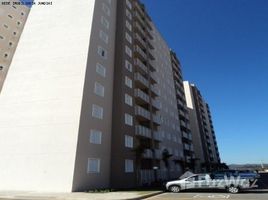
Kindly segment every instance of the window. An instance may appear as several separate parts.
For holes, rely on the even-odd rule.
[[[12,42],[9,42],[9,45],[10,47],[14,45],[13,44]]]
[[[108,35],[104,32],[101,30],[99,34],[99,35],[101,39],[101,40],[107,44],[108,42]]]
[[[109,22],[103,15],[101,18],[101,22],[103,26],[107,29],[109,29]]]
[[[126,20],[126,26],[130,32],[131,30],[132,32],[132,25],[128,22],[130,21]]]
[[[12,19],[13,17],[14,16],[8,15],[8,17]]]
[[[125,85],[126,85],[130,88],[132,88],[132,81],[129,77],[125,76]]]
[[[97,105],[93,104],[92,107],[92,117],[94,117],[98,119],[103,119],[103,108]]]
[[[130,72],[132,72],[132,64],[127,60],[125,60],[125,65],[126,69]]]
[[[6,52],[4,55],[4,58],[7,58],[8,56],[8,54]]]
[[[104,97],[104,86],[97,82],[95,82],[94,91],[95,94],[99,96]]]
[[[88,160],[87,173],[99,173],[100,171],[100,159],[92,158],[88,158]]]
[[[110,10],[107,5],[103,3],[102,5],[102,9],[109,17],[111,13],[110,14]]]
[[[132,15],[128,9],[126,9],[126,15],[131,21],[132,19]]]
[[[125,135],[125,147],[132,148],[133,148],[133,137],[131,136]]]
[[[8,25],[4,24],[3,26],[8,29]]]
[[[106,68],[100,64],[98,62],[96,65],[96,71],[100,76],[105,77],[106,75]]]
[[[132,58],[132,50],[127,46],[125,46],[125,51],[128,56]]]
[[[24,12],[21,12],[21,15],[24,16]]]
[[[125,162],[125,171],[126,173],[130,173],[134,172],[133,160],[130,160],[126,159]]]
[[[133,126],[133,119],[132,115],[125,113],[125,124],[131,126]]]
[[[18,26],[21,25],[21,22],[18,21],[17,24]]]
[[[4,67],[2,66],[0,66],[0,70],[3,70]]]
[[[130,10],[131,8],[132,10],[132,5],[130,1],[128,0],[126,0],[126,4]]]
[[[129,105],[129,106],[133,106],[133,100],[131,96],[127,94],[125,94],[125,103]]]
[[[4,39],[4,37],[0,35],[0,39]]]
[[[101,144],[102,134],[102,132],[97,130],[91,130],[90,135],[90,143],[95,144]]]
[[[98,53],[102,58],[107,59],[107,51],[103,48],[100,46],[98,46]]]
[[[131,45],[132,43],[132,38],[126,31],[126,39]]]

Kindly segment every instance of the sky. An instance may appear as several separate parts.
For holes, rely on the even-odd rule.
[[[262,163],[268,163],[268,50],[268,0],[142,0],[154,22],[171,49],[175,51],[181,62],[184,78],[195,84],[200,90],[203,96],[210,106],[221,158],[223,162],[229,164]]]

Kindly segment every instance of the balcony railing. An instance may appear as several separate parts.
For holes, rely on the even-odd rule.
[[[152,106],[158,110],[160,110],[162,106],[161,102],[158,100],[154,100],[153,98],[152,102]]]
[[[137,97],[141,99],[147,103],[149,103],[149,97],[146,93],[139,89],[135,89],[135,97]]]
[[[161,150],[157,149],[154,150],[155,154],[155,159],[157,159],[161,160],[162,158],[162,154]]]
[[[139,46],[135,45],[134,48],[135,52],[139,54],[143,60],[147,60],[147,55],[146,54]]]
[[[153,93],[154,94],[157,96],[160,96],[160,90],[154,86],[151,86],[151,90]]]
[[[140,125],[136,125],[135,128],[135,134],[139,136],[143,136],[144,137],[152,139],[150,138],[152,138],[151,129],[148,128]]]
[[[154,131],[153,134],[153,138],[158,141],[162,141],[163,139],[161,133],[157,131]]]
[[[152,159],[153,157],[153,153],[151,149],[145,149],[143,154],[143,158],[145,158]]]
[[[159,79],[155,73],[150,73],[150,76],[154,84],[155,83],[159,83]]]
[[[146,35],[145,31],[143,29],[138,22],[135,22],[134,24],[134,28],[136,28],[139,32],[141,35],[145,37]]]
[[[144,71],[146,73],[148,73],[148,67],[144,65],[140,59],[136,58],[134,61],[134,64]]]
[[[154,113],[153,118],[153,122],[159,125],[161,124],[161,119],[159,115],[155,115]]]
[[[139,34],[135,33],[134,37],[139,43],[140,44],[145,48],[146,48],[146,42],[141,38]]]
[[[150,120],[150,112],[147,110],[139,106],[135,106],[135,114],[144,118]]]
[[[149,87],[149,83],[147,79],[143,77],[140,73],[136,72],[134,76],[136,82],[137,81],[138,81],[143,85],[148,88]]]

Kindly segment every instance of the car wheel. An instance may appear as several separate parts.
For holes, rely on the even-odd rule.
[[[239,192],[239,187],[233,186],[231,186],[227,188],[227,191],[230,193],[235,194]]]
[[[169,191],[176,193],[180,192],[180,187],[176,185],[173,185],[169,187]]]

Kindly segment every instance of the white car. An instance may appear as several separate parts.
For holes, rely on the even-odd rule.
[[[182,180],[177,180],[171,181],[166,183],[166,188],[168,191],[175,192],[180,192],[181,190],[194,189],[226,189],[228,192],[233,193],[237,193],[242,189],[250,188],[250,183],[248,179],[242,179],[239,177],[228,177],[230,178],[225,177],[221,179],[211,179],[210,175],[208,174],[195,174],[186,178],[180,179]]]

